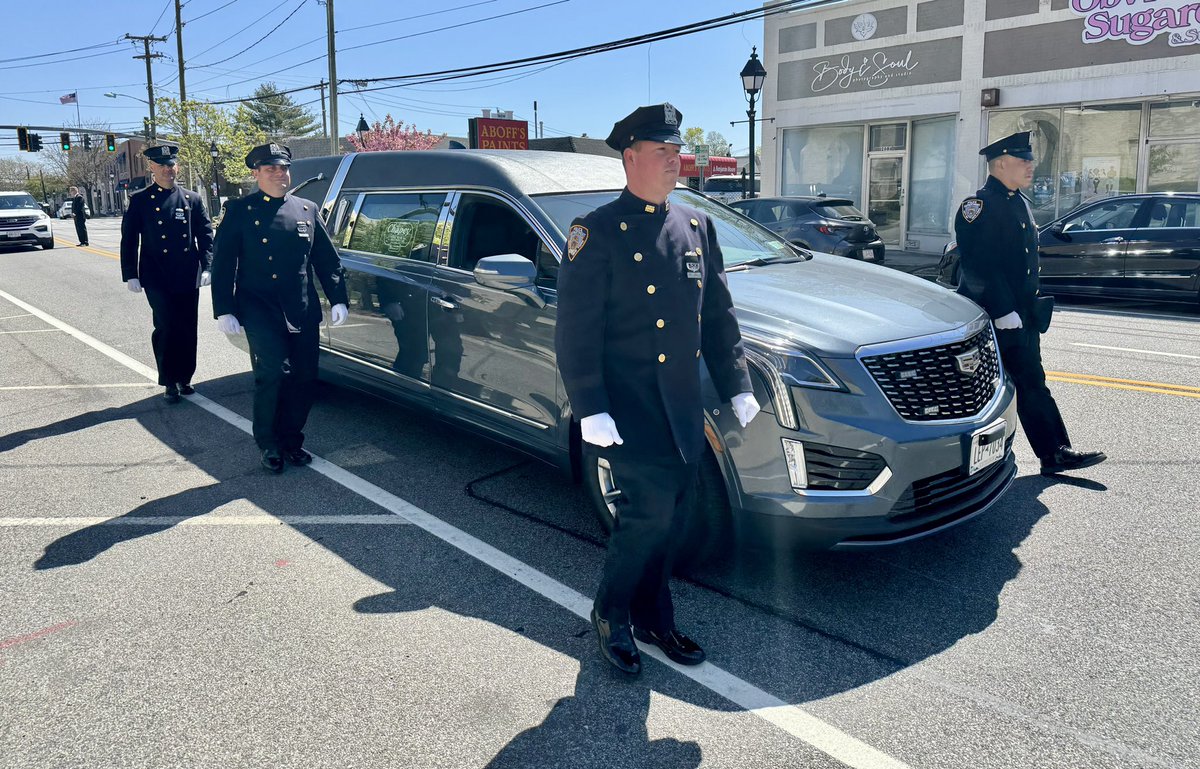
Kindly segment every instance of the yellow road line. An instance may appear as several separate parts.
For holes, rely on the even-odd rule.
[[[1114,378],[1085,374],[1077,374],[1066,372],[1046,371],[1048,381],[1090,385],[1116,389],[1172,395],[1193,398],[1200,398],[1200,387]]]
[[[114,259],[119,259],[119,253],[106,250],[91,246],[77,246],[68,242],[70,241],[55,237],[57,243],[63,246],[92,253]]]

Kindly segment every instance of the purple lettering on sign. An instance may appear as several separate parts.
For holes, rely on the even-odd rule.
[[[1134,45],[1143,45],[1166,33],[1169,45],[1176,47],[1197,44],[1200,40],[1200,3],[1193,0],[1070,0],[1070,10],[1085,20],[1081,38],[1086,45],[1111,40],[1121,40]]]

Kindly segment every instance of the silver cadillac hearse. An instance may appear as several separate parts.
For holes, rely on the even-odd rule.
[[[703,211],[714,219],[762,413],[744,430],[706,381],[708,451],[701,473],[702,514],[689,537],[688,555],[697,559],[713,546],[729,547],[728,530],[782,546],[826,549],[882,546],[929,535],[980,514],[999,499],[1017,472],[1011,448],[1016,422],[1014,393],[1000,365],[991,325],[977,306],[943,287],[884,268],[797,249],[748,219],[701,195],[680,187],[672,199]],[[557,272],[572,218],[614,199],[625,184],[619,160],[547,151],[450,151],[364,153],[296,161],[293,183],[324,174],[296,192],[318,204],[349,275],[350,323],[323,331],[321,376],[428,412],[557,465],[584,483],[602,521],[611,526],[612,501],[619,492],[605,466],[581,461],[578,426],[556,370],[554,347]]]

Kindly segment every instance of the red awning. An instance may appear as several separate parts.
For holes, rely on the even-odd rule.
[[[736,158],[720,156],[710,156],[708,165],[704,170],[705,178],[715,175],[733,175],[737,173],[737,163]],[[680,154],[681,163],[680,178],[687,177],[699,176],[699,170],[695,166],[695,154]]]

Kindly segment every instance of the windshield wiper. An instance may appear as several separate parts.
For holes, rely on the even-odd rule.
[[[798,255],[780,255],[782,256],[759,257],[736,264],[726,269],[726,272],[738,271],[767,265],[805,261],[805,257]]]

